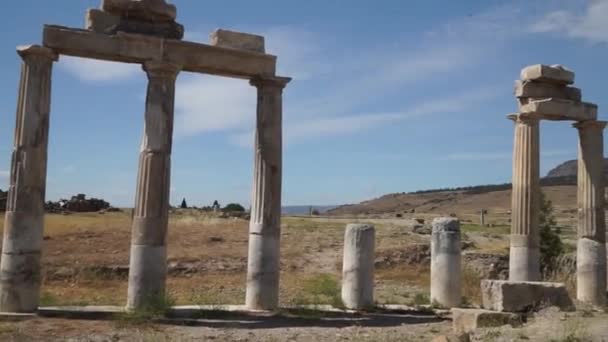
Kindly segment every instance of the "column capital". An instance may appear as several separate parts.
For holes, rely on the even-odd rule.
[[[21,57],[22,59],[26,60],[31,56],[35,56],[47,58],[52,61],[58,61],[59,56],[54,50],[38,45],[24,45],[17,47],[17,52]]]
[[[604,129],[608,123],[607,121],[590,120],[588,121],[582,121],[574,123],[572,126],[580,130],[600,130],[600,131]]]
[[[178,65],[166,62],[158,61],[146,61],[142,65],[143,70],[147,73],[149,77],[168,79],[175,79],[180,71],[181,71],[182,67]]]
[[[278,88],[283,89],[292,79],[288,77],[283,77],[277,76],[267,77],[257,77],[250,80],[250,84],[258,88]]]
[[[531,116],[527,114],[521,113],[515,113],[507,115],[507,119],[511,120],[516,123],[533,124],[537,123],[541,120],[539,118]]]

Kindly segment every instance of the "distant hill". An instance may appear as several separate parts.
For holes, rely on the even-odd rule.
[[[576,178],[578,169],[578,160],[571,160],[564,162],[551,170],[550,170],[545,178],[568,177],[572,177]],[[608,158],[604,158],[604,173],[606,179],[608,175]]]
[[[510,209],[511,183],[494,184],[423,190],[407,193],[395,193],[389,194],[357,204],[349,204],[337,207],[328,211],[328,215],[360,215],[398,213],[473,213],[477,212],[482,208],[505,212]],[[548,198],[553,201],[554,205],[562,210],[571,210],[576,207],[577,160],[571,160],[563,163],[549,171],[545,177],[541,178],[541,185]],[[605,159],[604,164],[605,175],[608,176],[608,159]]]

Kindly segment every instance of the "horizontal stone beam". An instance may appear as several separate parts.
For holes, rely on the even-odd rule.
[[[519,112],[531,117],[536,117],[540,119],[555,120],[572,120],[576,121],[597,120],[597,105],[590,103],[567,100],[555,98],[547,98],[549,99],[533,100],[519,106]]]
[[[550,65],[552,66],[538,64],[526,67],[521,72],[521,80],[526,81],[536,81],[550,83],[561,84],[565,85],[574,83],[575,76],[573,72],[559,65]]]
[[[581,101],[582,97],[581,91],[579,88],[562,85],[551,83],[546,83],[534,81],[525,81],[517,80],[515,82],[514,93],[516,97],[521,98],[558,98],[576,101]]]
[[[79,29],[56,26],[45,25],[43,36],[43,45],[61,54],[79,57],[131,63],[142,63],[148,61],[161,61],[181,66],[183,71],[203,73],[242,78],[253,78],[257,76],[274,76],[276,67],[276,56],[249,51],[226,48],[197,43],[174,40],[136,34],[118,33],[114,35],[107,35]]]

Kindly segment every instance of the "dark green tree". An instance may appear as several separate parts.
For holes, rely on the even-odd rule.
[[[540,243],[541,263],[541,267],[545,270],[552,270],[555,265],[555,261],[560,255],[564,254],[565,249],[560,237],[561,229],[557,225],[553,211],[552,202],[545,197],[544,193],[541,192],[541,208],[539,216]]]
[[[237,203],[231,203],[225,206],[223,210],[227,212],[244,212],[245,210],[245,208],[239,204]]]
[[[185,209],[189,208],[188,207],[186,201],[186,200],[184,197],[181,203],[180,208]]]

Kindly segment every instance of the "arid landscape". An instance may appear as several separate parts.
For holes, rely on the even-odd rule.
[[[216,320],[198,322],[202,329],[181,326],[188,323],[144,324],[125,319],[110,321],[84,321],[59,318],[29,320],[18,323],[3,323],[0,332],[5,340],[26,340],[45,336],[59,340],[69,337],[85,341],[110,340],[117,336],[135,341],[193,340],[203,338],[222,341],[313,340],[322,336],[323,340],[384,341],[416,340],[425,341],[438,335],[451,333],[451,324],[425,309],[429,302],[429,218],[435,214],[423,215],[427,220],[411,214],[400,218],[284,217],[282,225],[280,302],[282,307],[311,305],[316,309],[309,312],[280,312],[282,319],[253,319],[262,322],[254,335],[246,329],[235,329],[244,318],[238,316],[219,325]],[[130,231],[130,209],[122,212],[47,214],[43,253],[43,281],[41,306],[124,305],[126,300]],[[171,214],[168,245],[169,257],[168,294],[173,305],[208,305],[219,307],[244,303],[245,289],[248,221],[236,218],[220,218],[216,214],[190,209],[174,209]],[[378,306],[400,304],[411,308],[411,312],[388,314],[377,323],[378,318],[340,314],[328,315],[319,313],[325,304],[340,307],[340,276],[343,238],[346,222],[372,222],[377,228],[375,297]],[[464,301],[473,307],[480,304],[479,282],[482,277],[505,277],[509,227],[502,225],[482,228],[474,224],[464,224]],[[564,227],[563,236],[571,245],[573,231]],[[388,326],[379,330],[377,324]],[[572,286],[572,279],[565,276]]]

